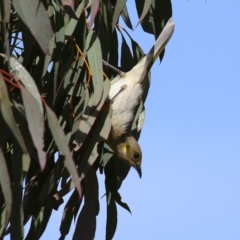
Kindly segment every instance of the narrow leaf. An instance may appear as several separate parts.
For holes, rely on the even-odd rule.
[[[76,26],[77,26],[78,22],[78,21],[73,18],[69,21],[69,22],[65,29],[65,35],[68,36],[72,36],[72,35],[74,31]],[[79,18],[83,10],[85,1],[82,1],[79,5],[75,13],[77,18]]]
[[[89,103],[84,113],[81,117],[81,119],[79,123],[79,131],[76,133],[74,141],[73,141],[76,146],[74,149],[76,151],[81,147],[87,136],[92,126],[96,120],[103,105],[104,104],[109,92],[110,88],[110,82],[107,80],[105,80],[104,83],[104,89],[102,97],[100,102],[97,107],[89,107],[91,106],[91,102],[93,97],[90,98]]]
[[[27,153],[27,149],[22,135],[20,130],[14,118],[14,116],[11,108],[12,106],[10,101],[9,98],[6,86],[1,74],[0,75],[0,110],[3,118],[7,125],[10,129],[17,140],[22,149],[23,153]]]
[[[63,130],[60,125],[56,116],[52,110],[45,103],[46,114],[47,112],[47,118],[50,130],[52,134],[58,148],[61,154],[65,156],[65,164],[68,170],[72,177],[74,183],[78,191],[80,198],[82,194],[79,181],[78,178],[79,178],[74,162],[72,158],[72,155],[70,151],[68,146],[68,142]]]
[[[102,95],[103,85],[102,63],[102,57],[100,41],[99,40],[95,33],[91,30],[90,30],[88,35],[87,38],[87,55],[90,66],[92,73],[92,79],[94,91],[94,95],[93,104],[96,107],[100,100]]]
[[[95,109],[92,113],[93,116],[98,116],[96,123],[90,122],[87,124],[89,122],[84,121],[80,123],[81,131],[83,131],[83,127],[88,128],[89,132],[84,135],[84,132],[79,131],[79,138],[75,138],[74,143],[78,146],[74,149],[78,150],[80,148],[77,141],[81,141],[81,147],[83,151],[81,155],[81,161],[78,167],[79,181],[82,181],[87,173],[98,157],[97,144],[100,141],[106,140],[110,131],[111,127],[111,122],[109,118],[108,111],[107,112],[103,106],[102,111],[100,108],[105,101],[109,91],[109,81],[104,81],[104,94],[99,105],[97,109]],[[59,191],[58,196],[61,197],[67,193],[74,188],[74,182],[71,180]],[[84,138],[84,144],[81,140],[81,138]],[[83,116],[83,119],[87,118],[87,116]],[[89,130],[91,126],[91,131]],[[93,120],[92,118],[89,119]]]
[[[135,27],[135,30],[136,28],[139,24],[140,23],[142,22],[148,11],[151,5],[152,0],[145,0],[144,3],[144,5],[141,15],[137,24]]]
[[[118,0],[117,2],[116,0],[116,5],[114,11],[112,25],[112,31],[113,31],[121,13],[123,9],[126,4],[127,0]]]
[[[151,5],[148,12],[146,14],[141,23],[141,25],[144,31],[155,35],[155,40],[158,37],[168,20],[172,17],[172,9],[171,0],[160,0],[162,1],[156,0],[151,0]],[[140,19],[143,12],[144,4],[146,4],[146,0],[135,0],[137,11]]]
[[[81,204],[82,200],[82,197],[79,201],[78,195],[76,191],[74,191],[66,204],[64,210],[61,225],[60,224],[61,239],[65,239],[64,238],[69,232],[71,225],[72,221],[78,210]]]
[[[64,10],[66,14],[72,18],[74,18],[75,20],[79,20],[78,19],[75,14],[74,5],[74,0],[62,0],[62,5]]]
[[[53,54],[52,53],[49,48],[49,43],[51,39],[54,35],[52,29],[50,20],[46,10],[42,2],[41,1],[17,0],[13,0],[12,3],[17,13],[22,20],[28,27],[34,37],[45,54],[49,55]]]
[[[28,172],[30,166],[30,162],[31,160],[29,154],[23,154],[22,159],[23,168],[23,172],[26,173]]]
[[[112,197],[111,198],[111,193],[108,194],[107,203],[107,215],[106,232],[106,240],[112,240],[114,236],[117,226],[117,209],[116,204]]]
[[[99,139],[102,141],[107,139],[109,135],[111,128],[111,120],[109,115],[108,113],[104,119],[104,124],[99,135]],[[105,108],[104,111],[106,111]]]
[[[1,1],[0,5],[1,9],[2,9],[4,10],[0,12],[0,22],[8,23],[10,18],[10,9],[11,5],[10,0],[4,0],[6,1]]]
[[[21,154],[21,149],[18,144],[17,145],[15,141],[13,145],[12,165],[12,169],[11,173],[12,173],[13,188],[12,190],[14,198],[13,197],[12,212],[10,222],[11,230],[10,234],[10,238],[18,240],[23,239],[24,235],[23,231],[23,205],[22,201],[23,189],[23,156],[27,154]]]
[[[42,170],[44,169],[46,162],[46,153],[43,149],[44,145],[43,139],[44,131],[43,123],[44,123],[43,119],[43,115],[40,110],[39,107],[38,103],[33,95],[23,87],[22,86],[21,91],[22,97],[25,109],[26,116],[28,123],[29,130],[31,134],[33,142],[36,148],[38,153],[39,163]]]
[[[129,17],[128,10],[126,4],[125,5],[122,11],[121,15],[126,25],[132,30],[133,30],[132,24],[131,21]]]
[[[115,192],[114,199],[121,207],[122,207],[130,213],[131,213],[131,211],[127,203],[122,202],[120,194],[117,192],[116,194]]]
[[[11,186],[11,182],[7,167],[6,161],[3,154],[1,148],[0,150],[0,182],[4,197],[6,206],[5,219],[4,223],[0,223],[3,224],[5,227],[1,229],[4,230],[7,225],[8,224],[11,213],[12,207],[12,195]],[[2,233],[0,231],[0,237]]]
[[[76,226],[74,234],[72,239],[75,240],[87,240],[94,239],[95,235],[96,227],[96,216],[98,215],[99,211],[98,189],[98,182],[97,178],[96,173],[92,167],[85,178],[84,183],[84,199],[85,199],[83,207],[79,215]]]
[[[133,63],[133,59],[132,54],[130,48],[127,43],[122,32],[120,32],[122,37],[121,55],[121,67],[123,71],[127,71],[131,70],[134,65]]]
[[[22,64],[15,59],[10,56],[10,60],[9,64],[13,71],[15,78],[20,79],[24,86],[25,87],[21,87],[21,92],[25,109],[26,116],[28,123],[28,127],[34,144],[37,150],[38,154],[39,161],[41,169],[45,168],[46,160],[46,154],[43,150],[44,146],[43,138],[44,134],[44,129],[43,125],[44,121],[43,112],[43,108],[41,98],[37,87],[35,82],[31,76],[28,72],[22,65]]]
[[[90,26],[92,25],[99,10],[99,4],[100,0],[92,0],[91,2],[91,6],[90,21]]]
[[[138,43],[134,41],[128,32],[124,29],[122,30],[127,34],[131,41],[132,48],[133,58],[133,64],[136,65],[142,57],[144,54],[143,50],[141,48],[138,44]]]
[[[11,57],[9,62],[11,69],[12,67],[14,77],[21,80],[25,87],[35,98],[40,112],[43,113],[43,108],[39,91],[34,80],[28,72],[22,65],[21,63],[12,57]],[[2,55],[1,53],[0,55],[4,57],[3,53]]]

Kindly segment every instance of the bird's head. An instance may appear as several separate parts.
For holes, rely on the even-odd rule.
[[[142,174],[141,170],[142,154],[141,149],[138,143],[135,139],[134,137],[130,136],[126,138],[124,142],[118,144],[117,147],[117,154],[119,158],[128,164],[136,169],[138,173],[140,178],[141,178]]]

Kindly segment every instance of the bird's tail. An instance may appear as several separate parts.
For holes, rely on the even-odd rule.
[[[142,82],[147,74],[151,67],[154,62],[162,52],[170,39],[174,31],[175,24],[172,20],[172,18],[170,18],[164,28],[153,46],[150,50],[148,54],[143,57],[139,62],[130,72],[132,72],[136,77],[136,75],[140,75],[143,76],[139,78],[140,82]],[[142,71],[146,71],[145,73]]]

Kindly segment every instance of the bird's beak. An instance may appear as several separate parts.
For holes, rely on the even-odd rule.
[[[136,169],[138,173],[140,178],[142,177],[142,172],[141,167],[137,167]]]

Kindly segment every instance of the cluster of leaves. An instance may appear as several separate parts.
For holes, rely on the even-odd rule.
[[[93,239],[96,227],[96,217],[99,211],[98,182],[96,172],[98,170],[105,175],[107,210],[106,239],[112,239],[117,227],[117,204],[130,211],[128,205],[122,202],[118,191],[129,170],[129,166],[119,160],[103,142],[108,136],[111,126],[108,96],[110,81],[117,73],[102,65],[102,59],[117,67],[120,59],[122,71],[128,71],[136,64],[143,54],[140,47],[123,27],[118,25],[120,16],[128,28],[133,29],[129,16],[125,0],[63,0],[40,0],[36,1],[22,0],[0,0],[0,187],[0,240],[8,233],[11,239],[24,239],[24,224],[31,220],[30,227],[25,239],[39,239],[43,233],[51,216],[52,211],[57,209],[63,202],[63,197],[71,191],[71,196],[65,205],[60,230],[60,239],[65,239],[74,218],[78,217],[73,239]],[[135,0],[140,23],[145,31],[158,36],[172,14],[170,0]],[[135,138],[139,137],[141,128],[140,124],[148,89],[146,84],[144,95],[140,102],[132,128]],[[126,36],[130,40],[131,46],[127,45]]]

